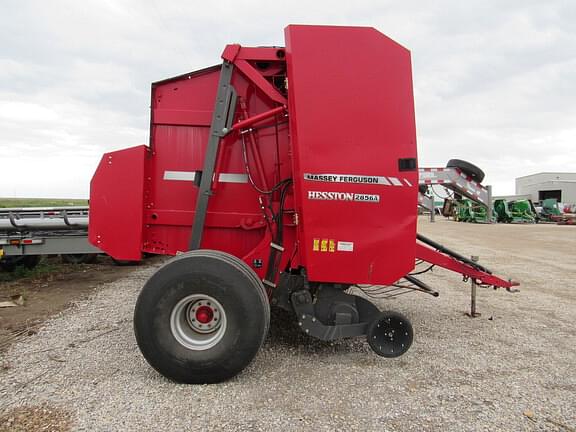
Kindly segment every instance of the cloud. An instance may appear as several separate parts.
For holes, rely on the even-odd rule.
[[[4,4],[0,21],[0,157],[4,181],[0,182],[0,196],[50,196],[87,197],[89,180],[103,152],[148,142],[150,82],[217,63],[224,44],[237,42],[246,45],[283,45],[283,27],[289,23],[372,25],[412,51],[420,162],[422,166],[441,166],[452,157],[464,158],[484,168],[496,194],[514,193],[514,177],[541,171],[575,171],[575,142],[576,94],[576,3],[568,1],[456,1],[422,2],[362,1],[343,3],[329,1],[277,3],[222,1],[211,3],[179,0],[171,1],[53,0],[48,8],[44,2],[25,0]]]

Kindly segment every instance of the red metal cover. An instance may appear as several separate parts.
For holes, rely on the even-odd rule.
[[[416,234],[418,174],[416,164],[416,142],[410,54],[408,50],[372,28],[302,26],[289,26],[285,29],[291,141],[293,153],[293,171],[296,205],[300,215],[299,228],[300,252],[310,280],[349,283],[391,284],[408,273],[414,266]],[[405,164],[408,170],[400,170],[400,163]]]
[[[147,151],[147,147],[142,145],[104,154],[90,183],[90,206],[89,241],[113,257],[120,260],[141,260],[143,209],[144,168]]]

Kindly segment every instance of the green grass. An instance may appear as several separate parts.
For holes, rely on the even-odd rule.
[[[35,278],[50,274],[60,269],[57,263],[53,260],[49,260],[43,259],[37,266],[32,269],[29,269],[23,266],[18,266],[11,272],[0,270],[0,282],[9,282],[14,281],[25,278]]]
[[[50,198],[0,198],[0,208],[23,207],[42,207],[65,206],[84,206],[88,205],[88,200],[82,199],[72,199]]]

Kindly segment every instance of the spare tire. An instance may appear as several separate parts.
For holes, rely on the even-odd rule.
[[[477,182],[481,183],[485,177],[484,173],[481,169],[474,165],[466,161],[461,160],[457,159],[452,159],[447,163],[446,167],[451,168],[458,168],[464,173],[470,177]]]

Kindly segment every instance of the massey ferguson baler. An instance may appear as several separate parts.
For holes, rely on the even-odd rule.
[[[222,55],[222,64],[152,84],[150,144],[104,154],[91,183],[89,241],[118,260],[139,260],[143,253],[175,255],[148,280],[138,298],[134,318],[136,340],[146,360],[163,375],[183,383],[209,383],[225,380],[241,372],[257,353],[268,331],[271,305],[290,311],[304,333],[323,340],[365,335],[374,352],[385,357],[396,357],[408,351],[414,337],[410,321],[399,313],[379,310],[368,298],[398,290],[416,290],[438,295],[415,276],[417,264],[424,262],[458,272],[479,284],[509,288],[517,283],[499,278],[480,265],[417,234],[418,172],[410,52],[373,28],[289,25],[285,30],[285,47],[246,47],[228,44]],[[460,175],[472,182],[464,166]]]

